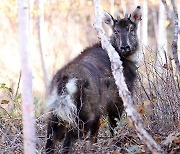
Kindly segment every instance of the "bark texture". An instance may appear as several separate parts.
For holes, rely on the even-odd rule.
[[[180,31],[180,29],[178,23],[178,14],[176,5],[175,0],[171,0],[171,2],[173,9],[173,14],[171,14],[170,10],[167,4],[166,0],[162,0],[162,2],[165,8],[169,19],[173,21],[174,23],[174,32],[173,39],[171,47],[172,47],[172,52],[173,58],[175,62],[176,68],[179,74],[180,72],[180,63],[178,57],[178,34]]]
[[[38,33],[39,45],[41,60],[42,68],[44,77],[43,75],[43,77],[46,91],[48,88],[48,87],[50,79],[48,72],[48,69],[46,61],[45,52],[45,44],[44,37],[45,39],[44,32],[45,34],[44,25],[44,0],[38,0],[38,7],[39,11],[38,22]],[[47,95],[47,90],[46,93]]]
[[[20,55],[21,59],[22,85],[22,102],[23,122],[23,128],[24,148],[24,153],[27,154],[35,154],[35,128],[34,109],[33,101],[32,86],[32,72],[30,62],[30,44],[29,46],[30,38],[29,34],[30,32],[29,27],[30,23],[29,16],[29,1],[27,0],[19,0],[18,3],[19,31],[19,39]]]
[[[175,0],[171,0],[172,8],[173,6],[174,18],[174,34],[172,44],[172,52],[176,67],[179,73],[180,73],[180,63],[178,57],[178,50],[177,52],[178,44],[177,46],[178,42],[178,30],[179,32],[178,19],[179,21],[178,17],[177,6],[176,8]]]

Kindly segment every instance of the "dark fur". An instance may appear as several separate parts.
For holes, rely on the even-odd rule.
[[[90,138],[92,142],[96,142],[99,128],[99,120],[102,115],[107,115],[109,119],[110,126],[110,130],[113,135],[113,129],[117,126],[115,118],[119,119],[124,109],[122,100],[119,96],[118,92],[111,70],[111,65],[106,51],[102,49],[101,44],[96,44],[86,49],[76,58],[57,72],[52,81],[50,89],[50,94],[56,87],[58,95],[61,95],[63,91],[66,91],[65,85],[69,79],[74,78],[78,79],[77,83],[78,91],[74,94],[73,99],[78,111],[77,110],[78,117],[76,120],[77,127],[70,127],[64,122],[53,114],[50,117],[48,121],[46,152],[53,153],[54,146],[56,141],[60,141],[64,139],[63,149],[64,147],[65,153],[69,151],[69,148],[74,142],[78,137],[82,137],[87,134],[88,131],[90,131]],[[129,53],[125,55],[121,54],[121,52],[114,41],[114,35],[111,38],[112,45],[117,49],[123,63],[124,70],[124,74],[128,88],[132,93],[133,85],[134,81],[136,77],[136,68],[135,64],[127,59],[127,55],[129,56],[137,50],[138,44],[135,44],[135,47]],[[121,28],[125,25],[130,24],[129,19],[125,19],[128,21],[120,21],[124,24],[120,24],[117,28]]]

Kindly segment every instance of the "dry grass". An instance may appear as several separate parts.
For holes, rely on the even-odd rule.
[[[160,76],[155,68],[155,65],[151,61],[143,63],[143,73],[141,73],[141,68],[139,69],[138,78],[135,85],[134,94],[133,98],[138,112],[142,115],[146,129],[152,136],[161,146],[167,153],[176,154],[180,148],[180,112],[179,95],[180,91],[178,75],[174,73],[174,69],[172,65],[168,63],[163,68],[163,72]],[[101,121],[101,125],[97,143],[93,145],[89,144],[88,137],[77,141],[75,145],[72,153],[114,153],[112,154],[121,153],[150,153],[146,146],[140,141],[131,123],[127,118],[125,112],[120,120],[118,127],[115,131],[116,136],[111,137],[109,132],[107,119],[105,116]],[[10,114],[4,110],[1,113],[0,124],[0,153],[6,154],[23,153],[22,129],[22,125],[20,105],[20,100],[14,99],[16,104]],[[42,113],[42,108],[39,108],[39,106],[43,105],[36,100],[36,109],[41,110],[36,112],[36,132],[37,138],[36,142],[37,148],[37,153],[45,153],[46,133],[46,128],[47,126],[44,120],[43,121],[44,117]],[[57,148],[57,152],[55,153],[60,153],[62,151],[61,144]],[[18,112],[20,114],[14,114]]]

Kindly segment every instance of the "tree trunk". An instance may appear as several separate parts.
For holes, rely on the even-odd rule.
[[[46,92],[47,95],[47,91],[50,79],[49,77],[47,63],[46,64],[45,49],[45,43],[44,39],[45,37],[44,33],[45,35],[44,24],[44,0],[38,0],[38,8],[39,12],[38,21],[38,33],[39,45],[41,60],[41,62],[43,73],[44,82],[45,86]]]
[[[155,4],[154,0],[153,1],[153,7],[151,8],[152,16],[153,20],[152,18],[153,22],[154,32],[155,38],[155,42],[159,41],[158,40],[158,27],[157,18],[155,5],[154,2]]]
[[[142,19],[143,17],[142,24],[142,34],[141,32],[142,36],[142,38],[141,36],[142,40],[143,48],[145,49],[147,45],[148,41],[148,25],[147,27],[148,23],[148,11],[147,0],[144,0],[143,2],[143,6],[142,10],[143,8],[142,15]]]
[[[167,18],[166,15],[165,9],[161,0],[159,0],[159,17],[158,22],[159,20],[158,25],[158,38],[157,47],[158,49],[157,54],[156,69],[159,74],[163,74],[163,65],[166,64],[166,59],[167,61],[165,54],[167,54],[167,34],[165,25],[166,19]]]
[[[178,57],[178,49],[177,51],[178,47],[178,43],[177,45],[178,41],[178,33],[179,29],[178,24],[179,19],[178,18],[178,14],[175,2],[175,0],[171,0],[171,3],[173,8],[173,12],[174,18],[173,17],[174,21],[173,20],[174,24],[174,33],[172,45],[172,49],[173,59],[174,59],[178,74],[180,73],[180,63]]]
[[[102,23],[103,11],[100,4],[100,0],[94,0],[95,10],[95,15],[94,26],[97,32],[99,37],[101,40],[102,47],[107,51],[111,64],[112,73],[115,79],[115,82],[118,88],[120,97],[122,98],[124,104],[125,110],[126,111],[128,116],[131,120],[135,127],[140,138],[147,146],[151,151],[153,153],[159,154],[163,152],[162,151],[160,147],[147,132],[144,128],[143,123],[142,125],[142,120],[140,116],[135,109],[132,102],[131,95],[129,91],[125,82],[125,79],[123,74],[123,70],[122,63],[118,54],[112,46],[108,40],[108,39],[105,34],[104,30],[102,27]]]
[[[111,5],[110,9],[111,15],[115,16],[114,15],[114,8],[115,0],[111,0]]]
[[[178,37],[178,33],[180,33],[180,29],[178,25],[178,20],[179,22],[178,15],[178,11],[176,10],[180,10],[175,7],[180,5],[176,5],[175,0],[171,0],[171,2],[173,9],[173,13],[171,14],[170,10],[167,4],[166,0],[161,0],[164,5],[165,8],[169,19],[173,21],[174,25],[174,33],[172,45],[171,48],[172,46],[172,54],[176,67],[177,73],[178,71],[177,75],[178,74],[180,73],[180,63],[178,57],[178,50],[179,52],[178,47],[179,42],[178,39],[179,41]]]
[[[180,28],[179,28],[179,33],[178,33],[178,52],[177,55],[178,55],[178,57],[180,57],[180,39],[179,38],[180,38]],[[177,3],[178,17],[180,17],[180,0],[179,3]],[[177,59],[180,60],[180,58]],[[179,72],[180,72],[180,71]],[[179,73],[180,74],[180,73]]]
[[[180,32],[178,34],[178,45],[179,57],[180,55],[180,41],[179,36],[180,38]],[[177,3],[178,16],[179,18],[180,16],[180,0],[179,3]],[[178,30],[180,31],[180,29]]]
[[[134,7],[135,9],[138,5],[139,7],[139,0],[134,0]],[[141,28],[139,27],[141,27],[141,23],[139,23],[139,26],[137,34],[138,34],[138,38],[140,38],[140,32]]]
[[[24,153],[27,154],[35,154],[35,128],[34,109],[33,101],[32,86],[32,72],[30,62],[30,48],[29,41],[30,43],[29,34],[30,31],[29,28],[30,23],[29,18],[29,1],[27,0],[19,0],[18,3],[18,7],[19,35],[19,42],[20,52],[21,62],[22,82],[22,99],[23,127],[24,148]]]

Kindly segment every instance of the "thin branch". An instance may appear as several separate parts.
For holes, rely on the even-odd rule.
[[[15,99],[16,99],[18,94],[20,82],[21,80],[21,72],[20,70],[19,80],[18,78],[18,83],[15,95]]]
[[[5,108],[4,110],[4,108],[0,106],[0,110],[1,108],[10,118],[11,116],[6,110]]]
[[[140,138],[147,146],[151,151],[153,153],[159,154],[161,153],[162,154],[163,152],[160,147],[154,140],[147,132],[144,128],[143,121],[142,119],[135,109],[133,103],[130,92],[129,91],[125,82],[125,79],[123,74],[123,70],[122,63],[118,54],[112,46],[105,34],[104,30],[102,27],[102,23],[103,11],[100,4],[100,0],[94,0],[95,13],[94,26],[95,30],[97,31],[98,35],[101,40],[102,47],[106,50],[108,55],[111,62],[111,65],[112,73],[115,79],[115,82],[118,88],[120,97],[122,98],[124,104],[125,110],[126,111],[128,116],[131,120],[136,129],[137,133]]]

